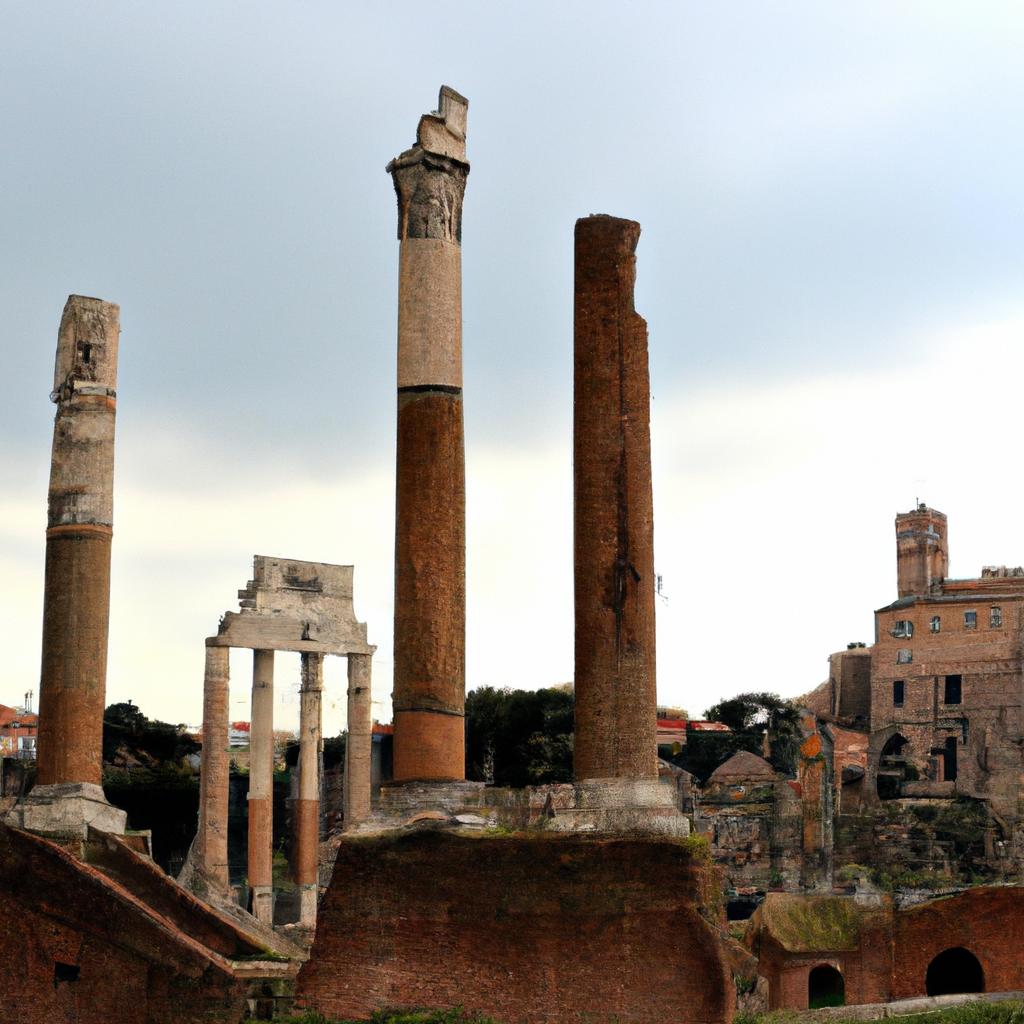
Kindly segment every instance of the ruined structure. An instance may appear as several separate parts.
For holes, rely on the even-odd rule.
[[[125,813],[108,805],[101,788],[102,726],[105,699],[113,506],[114,435],[119,331],[119,306],[98,299],[72,295],[67,299],[60,325],[51,398],[56,404],[48,506],[37,770],[37,784],[29,799],[14,809],[12,822],[42,833],[83,835],[90,823],[107,831],[124,832]]]
[[[301,888],[301,921],[309,927],[314,922],[318,895],[318,871],[322,664],[324,655],[346,655],[349,665],[349,729],[357,736],[356,749],[347,765],[346,787],[356,817],[365,816],[370,790],[370,764],[364,750],[371,729],[369,695],[373,646],[367,643],[365,623],[356,622],[353,604],[353,567],[258,556],[254,556],[253,577],[239,594],[240,612],[225,612],[216,635],[207,639],[199,829],[183,878],[224,895],[228,887],[228,652],[233,646],[254,651],[249,804],[248,873],[254,917],[269,924],[273,919],[272,857],[273,707],[274,651],[290,651],[302,654],[302,680],[300,709],[299,798],[296,809],[297,881]]]
[[[576,221],[575,238],[574,418],[575,713],[574,763],[576,780],[623,778],[637,780],[656,779],[655,582],[653,568],[653,501],[650,458],[649,389],[646,323],[634,310],[635,252],[641,229],[636,222],[605,216],[593,216]]]
[[[394,662],[394,780],[458,781],[464,778],[465,610],[465,489],[461,341],[461,237],[462,205],[469,165],[466,160],[467,101],[452,89],[441,87],[438,111],[420,117],[415,145],[388,164],[398,200],[399,276]]]
[[[948,546],[946,516],[921,504],[914,511],[896,516],[898,600],[876,611],[876,641],[871,650],[871,740],[868,789],[881,798],[969,796],[985,800],[993,812],[1004,820],[1015,819],[1020,813],[1024,717],[1020,636],[1024,627],[1024,574],[1003,568],[987,568],[975,579],[948,580]]]
[[[945,898],[902,906],[883,896],[808,896],[772,893],[751,920],[744,942],[759,956],[759,972],[768,982],[768,1002],[771,1009],[805,1009],[811,1006],[876,1003],[922,996],[986,992],[1018,992],[1024,989],[1024,964],[1019,955],[1019,942],[1024,932],[1024,887],[979,887]]]

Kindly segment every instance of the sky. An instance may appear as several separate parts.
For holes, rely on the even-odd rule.
[[[250,575],[253,553],[355,565],[355,607],[374,644],[374,715],[390,718],[397,274],[396,205],[384,164],[408,146],[443,82],[469,98],[469,177],[463,219],[464,374],[467,459],[467,685],[543,686],[572,679],[572,229],[577,217],[604,212],[640,221],[636,307],[649,323],[660,700],[698,714],[720,698],[751,689],[799,696],[826,678],[828,653],[873,637],[872,610],[895,598],[894,515],[920,500],[949,514],[951,576],[976,576],[984,563],[1024,564],[1024,483],[1017,464],[1024,333],[1024,9],[1015,3],[880,2],[449,4],[300,2],[0,2],[0,211],[0,345],[5,365],[0,458],[0,704],[38,690],[45,518],[53,406],[48,402],[58,323],[68,293],[98,296],[122,306],[108,701],[133,700],[150,717],[198,725],[202,708],[203,644]],[[297,722],[298,655],[278,656],[278,725]],[[328,659],[325,728],[344,726],[344,661]],[[247,718],[251,654],[232,654],[232,717]]]

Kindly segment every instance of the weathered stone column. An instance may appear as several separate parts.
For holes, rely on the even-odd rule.
[[[323,654],[303,653],[301,657],[300,722],[299,733],[299,795],[295,807],[296,847],[296,881],[300,888],[300,923],[308,927],[315,926],[319,879],[318,872],[320,829],[320,765],[322,718]]]
[[[359,655],[349,654],[348,659],[348,732],[345,753],[344,796],[344,823],[347,830],[353,829],[369,817],[371,809],[372,708],[371,689],[371,655]]]
[[[83,832],[88,823],[109,831],[124,832],[125,814],[107,805],[102,789],[102,738],[108,634],[117,363],[119,336],[119,306],[97,299],[74,295],[67,299],[59,330],[52,398],[56,405],[48,504],[40,694],[37,787],[22,815],[23,826],[46,832]]]
[[[228,829],[230,757],[227,747],[229,731],[229,664],[230,648],[206,646],[203,716],[203,740],[201,754],[199,823],[197,836],[198,868],[204,879],[226,892],[229,886],[228,857]]]
[[[274,651],[257,649],[254,653],[250,733],[250,767],[248,801],[248,875],[252,898],[252,913],[258,919],[268,924],[272,924],[273,908],[272,850],[273,840],[273,768],[274,748],[273,725],[273,695]]]
[[[574,421],[575,611],[575,779],[656,779],[655,582],[653,568],[653,504],[650,457],[649,390],[646,323],[634,310],[635,250],[641,229],[638,223],[606,216],[593,216],[577,221],[575,235]]]
[[[401,242],[399,287],[394,666],[394,780],[456,781],[464,779],[465,605],[465,490],[461,350],[461,221],[463,196],[469,167],[465,151],[467,101],[451,89],[441,87],[438,111],[421,117],[415,145],[388,164],[398,198],[398,236]]]

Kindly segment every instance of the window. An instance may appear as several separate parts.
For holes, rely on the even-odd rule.
[[[905,680],[893,680],[893,707],[903,707],[905,696]]]
[[[975,629],[977,625],[977,611],[968,611],[964,613],[964,625],[965,629]]]
[[[912,638],[914,631],[913,623],[908,620],[897,620],[894,624],[891,633],[893,637],[899,638],[903,637]]]
[[[909,649],[899,649],[897,652],[897,664],[912,664],[912,651]]]
[[[990,607],[990,628],[1001,628],[1002,624],[1002,612],[1001,607]]]
[[[944,681],[944,698],[943,702],[948,705],[959,705],[962,701],[962,676],[958,674],[954,675],[946,675]]]
[[[941,621],[940,616],[935,615],[930,620],[930,632],[936,634],[940,632],[941,626]]]

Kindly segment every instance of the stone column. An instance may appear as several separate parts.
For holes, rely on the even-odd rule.
[[[371,693],[371,655],[349,654],[348,659],[348,732],[345,753],[344,796],[344,823],[347,830],[353,829],[369,817],[371,809],[372,708]]]
[[[200,772],[200,799],[198,836],[199,870],[204,879],[225,892],[229,889],[228,857],[228,828],[230,759],[228,750],[229,720],[229,662],[230,648],[206,646],[203,716],[203,737]]]
[[[593,216],[577,221],[575,235],[574,416],[575,704],[575,779],[656,779],[655,579],[653,569],[653,505],[650,458],[649,389],[646,323],[634,310],[635,250],[641,229],[638,223],[606,216]]]
[[[272,925],[273,907],[272,850],[273,844],[273,766],[274,748],[273,725],[273,692],[274,652],[269,650],[255,650],[254,654],[250,733],[250,767],[248,801],[248,875],[252,898],[252,914],[261,921]]]
[[[388,164],[398,197],[398,236],[401,242],[399,287],[394,666],[394,780],[458,781],[464,779],[465,603],[465,491],[461,351],[461,206],[469,167],[465,152],[467,101],[451,89],[441,87],[438,111],[421,117],[415,146]]]
[[[301,656],[300,722],[299,733],[299,794],[295,806],[296,848],[296,881],[300,888],[300,923],[307,927],[315,926],[319,879],[318,872],[320,829],[320,770],[323,674],[323,654],[304,652]]]
[[[52,398],[56,405],[48,502],[39,719],[37,787],[22,820],[25,827],[47,832],[83,832],[89,822],[107,831],[124,832],[125,814],[107,805],[102,790],[102,738],[108,634],[117,361],[119,337],[119,306],[97,299],[74,295],[67,299],[59,330]]]

